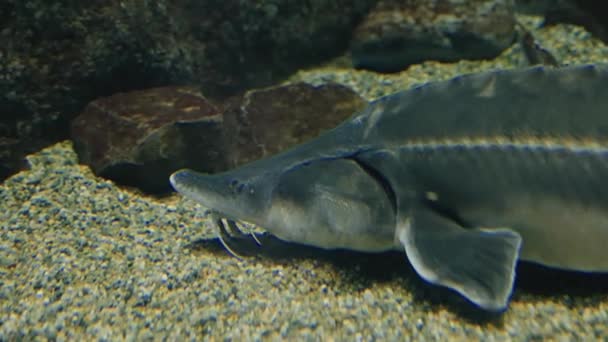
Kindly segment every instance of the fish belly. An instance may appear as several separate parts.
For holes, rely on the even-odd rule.
[[[596,205],[583,203],[576,201],[545,196],[519,195],[521,196],[511,196],[500,206],[481,206],[477,209],[471,208],[462,211],[462,217],[477,226],[490,228],[507,227],[518,232],[522,237],[521,259],[538,263],[553,267],[581,271],[608,272],[608,211]]]

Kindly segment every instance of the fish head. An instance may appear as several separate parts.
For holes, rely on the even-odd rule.
[[[171,176],[171,183],[177,191],[230,219],[247,221],[263,227],[276,236],[284,240],[326,248],[346,248],[365,251],[376,251],[392,249],[394,237],[394,205],[383,187],[354,160],[345,158],[324,159],[320,158],[291,164],[283,168],[262,168],[246,166],[217,175],[205,175],[189,170],[178,171]]]
[[[270,195],[276,184],[276,176],[272,172],[262,171],[256,173],[251,170],[245,168],[217,174],[207,174],[187,169],[177,171],[171,175],[170,181],[174,189],[186,197],[194,200],[215,212],[220,213],[223,217],[235,220],[243,220],[260,224],[270,204]]]

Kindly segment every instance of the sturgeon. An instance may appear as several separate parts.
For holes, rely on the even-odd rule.
[[[176,171],[169,180],[177,191],[209,208],[231,222],[242,220],[261,226],[280,239],[328,249],[346,249],[370,252],[402,250],[417,273],[428,282],[453,289],[478,306],[487,310],[505,310],[512,292],[517,260],[525,260],[555,268],[588,272],[608,272],[608,66],[584,65],[556,69],[540,67],[465,75],[447,81],[430,83],[378,99],[337,127],[308,142],[271,157],[253,162],[223,173],[211,175],[185,170]]]

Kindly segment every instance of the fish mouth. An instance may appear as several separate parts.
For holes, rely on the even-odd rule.
[[[220,182],[212,176],[203,174],[187,169],[183,169],[173,173],[170,177],[170,182],[174,189],[186,197],[194,200],[200,203],[207,208],[205,212],[205,217],[211,220],[216,229],[217,237],[226,250],[232,255],[240,259],[244,258],[230,246],[235,244],[235,240],[241,240],[245,237],[252,237],[257,245],[262,245],[251,229],[248,229],[245,233],[239,226],[236,220],[232,219],[220,210],[216,209],[218,204],[226,200],[219,191],[221,190]]]

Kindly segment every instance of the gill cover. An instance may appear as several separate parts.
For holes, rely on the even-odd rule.
[[[380,181],[363,166],[353,159],[326,159],[303,164],[282,174],[272,194],[266,225],[268,230],[282,239],[329,249],[341,248],[364,251],[381,251],[393,248],[395,221],[394,203],[389,190],[384,188]]]

